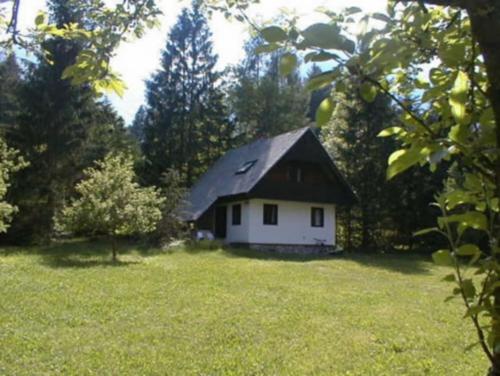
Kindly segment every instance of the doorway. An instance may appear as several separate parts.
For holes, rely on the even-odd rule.
[[[226,237],[227,227],[227,207],[225,206],[217,206],[215,212],[215,237],[218,238],[224,238]]]

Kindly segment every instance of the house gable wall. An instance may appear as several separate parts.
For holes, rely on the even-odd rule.
[[[296,201],[341,204],[352,202],[350,194],[345,188],[345,183],[341,182],[339,177],[332,171],[330,159],[321,145],[312,133],[307,133],[290,149],[276,165],[271,168],[249,193],[249,197],[257,198],[276,199]],[[294,181],[290,173],[295,168],[299,168],[301,172],[301,182]]]

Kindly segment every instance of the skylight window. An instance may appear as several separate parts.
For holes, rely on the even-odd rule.
[[[235,174],[244,174],[254,166],[257,161],[258,160],[251,160],[253,161],[248,161],[243,163],[236,172]]]

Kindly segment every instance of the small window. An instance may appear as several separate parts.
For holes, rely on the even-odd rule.
[[[311,226],[314,227],[324,227],[324,208],[314,207],[312,208],[311,209]]]
[[[303,181],[303,176],[301,167],[295,164],[293,164],[288,166],[288,180],[294,182],[299,182],[299,183]]]
[[[273,204],[264,204],[263,211],[263,224],[266,225],[277,225],[278,223],[278,206]]]
[[[241,225],[241,204],[236,204],[232,206],[232,224],[235,225]]]
[[[251,160],[253,161],[248,161],[243,163],[238,169],[235,174],[242,174],[246,173],[249,169],[253,167],[257,161],[258,160]]]

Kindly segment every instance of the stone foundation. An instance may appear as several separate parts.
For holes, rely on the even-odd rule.
[[[247,244],[231,244],[232,246],[236,246],[243,247],[258,251],[273,253],[286,254],[309,255],[326,255],[338,252],[339,251],[335,246],[329,245],[315,245],[293,244],[259,244],[255,243]]]

